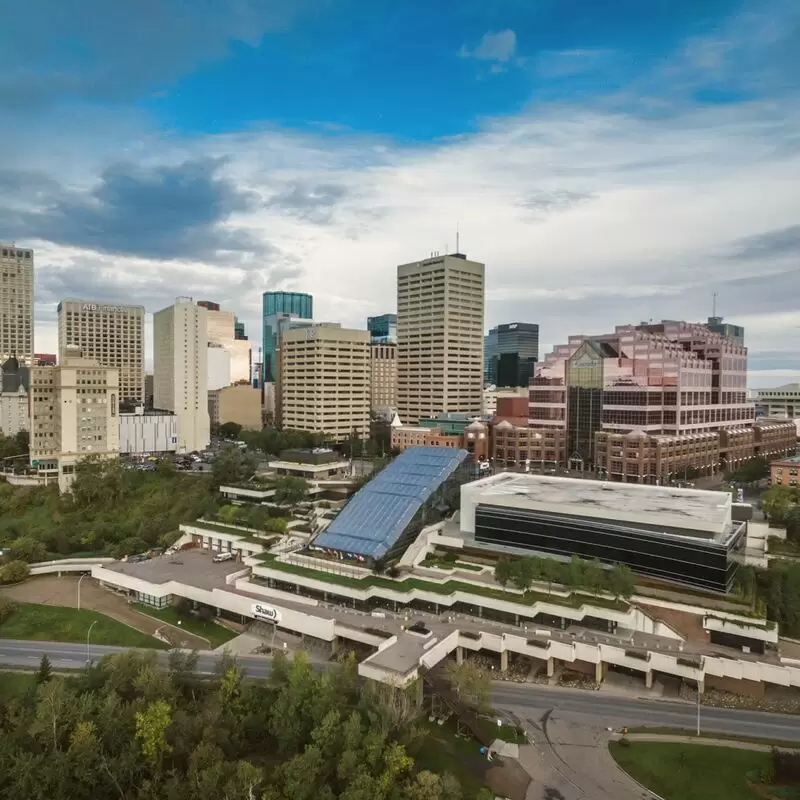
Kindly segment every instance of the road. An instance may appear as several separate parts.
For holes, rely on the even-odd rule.
[[[581,719],[592,727],[653,726],[694,729],[696,725],[696,706],[688,703],[631,698],[590,691],[503,683],[495,682],[492,693],[493,705],[537,724],[548,711],[556,712],[561,719]],[[701,710],[701,730],[729,734],[800,742],[800,724],[795,716],[733,709],[722,709],[703,706]],[[87,647],[82,644],[5,640],[0,640],[0,665],[34,670],[43,654],[47,654],[54,669],[82,669],[87,661]],[[267,677],[271,666],[270,659],[262,656],[238,656],[237,661],[250,676],[260,678]],[[213,674],[220,663],[221,654],[205,652],[198,654],[197,669],[198,674]],[[125,652],[125,648],[91,645],[88,649],[88,658],[95,661],[114,652]],[[156,651],[161,659],[166,661],[166,651]]]

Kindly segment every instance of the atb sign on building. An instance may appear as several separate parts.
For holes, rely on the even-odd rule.
[[[256,603],[251,606],[251,616],[257,620],[272,623],[278,625],[281,620],[280,612],[275,608],[264,604]]]

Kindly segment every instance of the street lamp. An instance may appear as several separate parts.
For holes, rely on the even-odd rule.
[[[88,576],[85,572],[84,574],[80,576],[78,583],[77,592],[77,610],[80,610],[81,606],[80,597],[81,599],[80,589],[81,591],[81,581]]]
[[[97,623],[97,620],[94,620],[90,626],[87,632],[86,647],[86,661],[87,667],[91,663],[89,647],[90,635],[93,628]]]

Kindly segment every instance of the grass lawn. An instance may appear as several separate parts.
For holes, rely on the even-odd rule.
[[[28,673],[0,672],[0,701],[6,701],[19,696],[23,695],[26,690],[35,683],[35,675]]]
[[[188,614],[182,615],[172,606],[157,609],[141,604],[134,604],[134,608],[141,612],[164,622],[184,629],[189,633],[194,634],[209,641],[212,649],[222,646],[238,635],[238,634],[210,621],[203,620],[196,616]]]
[[[426,719],[420,725],[427,735],[419,752],[414,755],[417,768],[442,773],[449,772],[458,778],[464,791],[464,798],[474,798],[480,789],[486,786],[483,776],[490,764],[479,751],[480,746],[477,741],[460,738],[455,735],[455,724],[451,719],[441,726]]]
[[[770,753],[741,750],[715,746],[660,742],[632,742],[626,747],[614,741],[609,744],[610,752],[619,765],[638,781],[667,800],[755,800],[768,796],[748,786],[748,773],[755,774],[771,762]]]
[[[84,609],[80,610],[53,606],[25,603],[18,603],[15,610],[0,626],[0,638],[11,639],[85,643],[90,626],[96,622],[92,629],[90,643],[96,645],[110,645],[135,648],[153,648],[166,649],[167,645],[150,636],[95,611]]]

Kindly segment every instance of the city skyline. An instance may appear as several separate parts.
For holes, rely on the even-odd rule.
[[[543,349],[576,332],[591,334],[622,322],[668,319],[705,320],[713,311],[747,330],[753,388],[796,380],[800,366],[791,343],[800,321],[793,299],[800,291],[800,152],[792,135],[800,122],[800,73],[796,40],[800,7],[791,0],[705,0],[698,4],[644,4],[634,8],[578,2],[567,16],[554,4],[466,4],[455,12],[438,4],[366,4],[309,11],[305,4],[209,3],[189,7],[165,0],[158,20],[138,14],[133,0],[123,0],[89,26],[88,12],[62,17],[52,0],[32,0],[3,32],[9,43],[0,109],[13,123],[0,127],[0,146],[9,166],[0,177],[0,237],[36,250],[37,350],[55,352],[55,304],[67,297],[92,295],[102,302],[133,302],[155,311],[182,295],[214,298],[237,313],[252,333],[260,329],[260,294],[266,290],[308,291],[316,297],[316,317],[362,328],[366,317],[391,312],[395,265],[457,248],[455,243],[487,264],[486,328],[511,319],[535,319],[541,327]],[[39,47],[23,47],[34,19]],[[158,57],[129,45],[148,40]],[[420,47],[428,53],[424,65],[414,57]],[[351,36],[356,11],[361,35]]]

